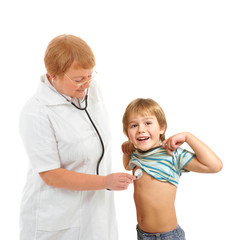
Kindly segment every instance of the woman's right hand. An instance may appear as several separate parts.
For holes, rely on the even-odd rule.
[[[134,179],[135,181],[136,179],[137,178],[132,175],[125,173],[113,173],[106,176],[105,177],[105,183],[106,189],[118,191],[122,190],[126,190],[128,188],[129,184],[133,183]]]

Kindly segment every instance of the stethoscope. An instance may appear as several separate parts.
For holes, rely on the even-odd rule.
[[[100,134],[89,113],[87,110],[87,106],[88,106],[87,102],[88,96],[88,91],[87,89],[86,95],[84,101],[85,101],[85,105],[84,107],[79,107],[68,99],[62,94],[58,91],[54,85],[54,78],[53,76],[52,81],[51,80],[53,86],[57,92],[58,93],[70,103],[77,109],[83,111],[85,111],[86,115],[88,116],[89,120],[94,128],[97,134],[101,144],[102,150],[102,151],[101,155],[97,163],[96,170],[96,174],[99,175],[99,167],[101,162],[103,158],[105,149],[104,148],[104,144]],[[79,105],[81,106],[81,104]]]

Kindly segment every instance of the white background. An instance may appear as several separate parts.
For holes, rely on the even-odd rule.
[[[220,173],[211,175],[191,173],[183,174],[177,194],[176,206],[179,223],[184,228],[188,240],[208,240],[231,239],[232,217],[233,213],[232,174],[232,153],[233,117],[232,110],[233,96],[232,92],[233,40],[233,10],[232,1],[200,0],[193,1],[183,0],[162,1],[150,0],[122,0],[75,1],[69,0],[11,1],[0,2],[0,54],[1,102],[1,171],[0,178],[1,200],[0,215],[2,219],[0,235],[8,239],[18,239],[19,231],[18,222],[19,206],[27,169],[27,158],[18,131],[18,121],[20,110],[29,97],[34,94],[38,85],[40,75],[45,73],[43,62],[44,51],[50,40],[56,36],[64,33],[77,35],[85,40],[91,47],[95,54],[97,62],[98,80],[101,86],[111,118],[113,141],[113,172],[124,171],[121,158],[121,143],[126,140],[122,132],[121,120],[126,105],[136,97],[150,97],[157,101],[163,108],[166,114],[168,123],[167,137],[181,131],[190,131],[209,145],[223,161],[224,167]],[[136,239],[136,218],[133,200],[133,185],[126,192],[115,192],[120,240]]]

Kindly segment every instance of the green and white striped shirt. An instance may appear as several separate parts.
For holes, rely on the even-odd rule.
[[[177,187],[182,172],[188,172],[184,168],[186,164],[192,160],[195,154],[181,148],[178,148],[174,151],[172,156],[167,153],[167,150],[160,146],[152,149],[145,152],[141,152],[140,150],[135,150],[131,157],[129,164],[130,169],[134,169],[136,165],[141,168],[145,172],[158,180],[163,181],[169,182],[173,184]]]

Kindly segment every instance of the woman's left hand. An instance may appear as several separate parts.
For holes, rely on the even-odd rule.
[[[105,177],[105,188],[108,189],[117,191],[122,190],[126,190],[128,188],[129,184],[133,183],[134,180],[136,180],[136,177],[127,173],[113,173],[106,176]]]

